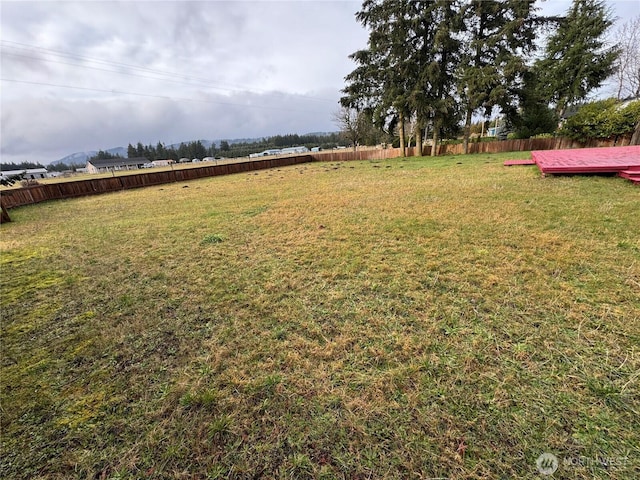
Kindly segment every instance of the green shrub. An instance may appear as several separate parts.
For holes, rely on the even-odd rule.
[[[576,114],[568,119],[563,126],[560,132],[563,135],[578,141],[585,142],[591,139],[605,139],[632,134],[637,123],[640,119],[640,101],[636,101],[623,105],[615,99],[607,99],[586,104],[579,108]]]

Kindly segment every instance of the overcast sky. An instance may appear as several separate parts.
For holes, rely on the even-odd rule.
[[[1,153],[3,162],[37,161],[45,164],[78,151],[105,149],[139,142],[168,144],[198,139],[229,139],[336,130],[331,113],[336,111],[344,77],[354,68],[347,55],[366,46],[367,34],[353,18],[361,1],[292,1],[121,1],[4,1],[0,2],[1,58]],[[615,14],[626,20],[637,13],[637,0],[609,1]],[[563,13],[571,0],[549,0],[541,4],[552,13]]]

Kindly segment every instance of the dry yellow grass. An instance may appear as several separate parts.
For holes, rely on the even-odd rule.
[[[18,478],[535,478],[537,457],[546,450],[560,457],[560,478],[634,478],[639,469],[640,241],[634,216],[640,204],[637,187],[614,177],[541,178],[534,168],[502,167],[506,155],[474,156],[305,165],[13,209],[13,223],[1,225],[2,279],[2,477]]]

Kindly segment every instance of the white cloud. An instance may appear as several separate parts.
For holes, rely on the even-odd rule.
[[[2,2],[2,78],[30,83],[2,82],[2,161],[51,161],[75,151],[124,146],[128,143],[172,143],[185,140],[248,137],[335,129],[330,115],[337,107],[344,76],[353,68],[347,56],[366,44],[367,34],[353,18],[360,2],[289,1],[271,2],[164,1],[158,2]]]

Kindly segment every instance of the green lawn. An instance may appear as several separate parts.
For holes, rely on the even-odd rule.
[[[0,478],[15,479],[393,478],[506,479],[522,478],[631,479],[640,476],[640,188],[619,178],[594,176],[541,177],[536,167],[502,167],[505,158],[529,158],[526,153],[310,164],[17,208],[10,212],[13,222],[0,226],[2,349]],[[535,460],[544,452],[554,453],[561,463],[552,478],[539,476]]]

